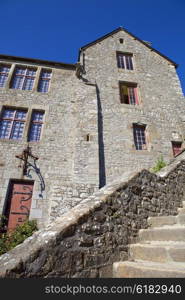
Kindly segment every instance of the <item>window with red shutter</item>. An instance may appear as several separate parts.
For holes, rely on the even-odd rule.
[[[173,155],[175,156],[179,154],[180,152],[181,154],[182,148],[182,142],[178,142],[172,141],[172,145]]]
[[[137,84],[125,82],[120,82],[120,102],[126,104],[137,105],[139,104],[138,100],[137,85]]]

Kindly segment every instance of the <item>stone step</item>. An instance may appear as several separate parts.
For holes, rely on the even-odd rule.
[[[151,227],[160,227],[166,225],[184,224],[185,224],[185,214],[180,214],[176,216],[165,216],[153,217],[149,217],[147,221],[148,221],[148,225]]]
[[[171,262],[169,261],[184,262],[185,264],[185,242],[173,242],[169,241],[171,242],[152,242],[148,244],[131,244],[129,247],[129,256],[131,260],[143,260],[155,262]]]
[[[181,208],[178,208],[178,214],[181,215],[185,214],[185,207]]]
[[[179,214],[177,217],[177,221],[178,223],[183,225],[184,223],[185,225],[185,214]]]
[[[180,225],[175,224],[177,225],[170,226],[156,227],[157,228],[141,229],[139,232],[139,240],[140,242],[151,241],[181,241],[185,242],[185,226],[178,224]]]
[[[161,216],[157,217],[149,217],[147,221],[148,221],[148,225],[151,227],[160,227],[164,225],[172,225],[177,224],[177,217],[175,216]]]
[[[142,261],[136,261],[132,262],[128,261],[123,261],[125,262],[115,262],[113,265],[113,277],[116,278],[185,278],[185,263],[176,263],[178,262],[172,263],[157,263]]]

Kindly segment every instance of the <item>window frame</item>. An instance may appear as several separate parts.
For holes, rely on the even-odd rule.
[[[148,150],[147,139],[146,130],[146,126],[148,125],[144,124],[140,124],[134,123],[133,126],[133,136],[135,148],[135,150],[139,151],[143,151],[144,149],[144,151]],[[139,134],[139,139],[138,137],[138,133],[137,135],[136,129],[142,129],[144,134]],[[141,140],[142,143],[140,143],[140,138]],[[141,138],[145,137],[144,138],[144,140]],[[144,141],[144,143],[142,142]]]
[[[181,153],[183,149],[182,148],[182,141],[171,141],[172,146],[173,156],[175,157]],[[179,148],[174,146],[177,145],[175,146],[180,145],[180,147]],[[177,151],[176,153],[176,149],[178,149]]]
[[[43,68],[42,68],[40,72],[37,86],[37,92],[42,93],[48,93],[50,88],[51,81],[52,75],[52,71],[51,69]],[[39,86],[41,86],[39,85],[43,82],[47,82],[48,80],[48,86],[47,91],[42,91]],[[42,77],[42,73],[44,72],[46,72],[50,73],[50,77]]]
[[[0,140],[11,140],[18,141],[22,140],[23,136],[24,136],[24,132],[26,123],[28,110],[25,108],[19,108],[15,107],[3,106],[1,111],[0,120],[0,124],[3,121],[10,121],[11,123],[11,124],[8,136],[7,138],[1,138],[0,136]],[[16,122],[22,122],[24,124],[21,138],[19,139],[15,138],[11,138],[11,137],[13,133],[13,128],[15,123],[16,125]],[[12,118],[4,117],[3,118],[3,114],[6,110],[10,110],[14,111],[13,116]],[[26,119],[16,118],[16,114],[18,111],[26,113],[25,118]]]
[[[0,79],[2,76],[3,75],[7,76],[6,77],[6,78],[3,83],[3,86],[0,86],[0,88],[4,88],[5,87],[10,73],[11,66],[12,65],[8,64],[1,63],[0,66],[0,68],[3,67],[9,68],[9,71],[7,72],[0,71]]]
[[[138,87],[137,83],[129,82],[120,81],[119,84],[120,101],[121,104],[133,105],[134,106],[139,105],[138,88]],[[128,101],[129,102],[125,101],[124,93],[123,95],[122,88],[125,87],[127,88]],[[132,103],[133,101],[133,99],[131,99],[131,93],[133,98],[133,94],[134,96],[134,103]]]
[[[134,69],[133,57],[133,53],[128,52],[124,52],[118,51],[116,53],[117,65],[118,69],[122,69],[130,71],[133,71]],[[130,60],[129,64],[127,62],[128,57]],[[131,68],[127,67],[129,66],[127,65],[131,65]]]
[[[38,68],[33,66],[21,65],[15,65],[14,71],[11,78],[10,87],[12,89],[26,91],[33,91],[36,80]],[[22,88],[13,87],[14,81],[18,78],[22,78],[21,87]],[[26,87],[26,80],[30,79],[33,79],[32,89],[28,89],[24,88],[24,84]],[[19,69],[23,69],[25,70],[24,74],[16,74],[16,71]],[[29,71],[31,70],[35,71],[35,75],[30,75],[26,73]],[[16,82],[15,86],[17,84]]]
[[[32,143],[32,142],[34,143],[35,142],[37,143],[41,141],[43,129],[45,118],[45,111],[41,109],[33,109],[31,113],[31,117],[30,119],[28,133],[27,137],[27,141]],[[41,128],[39,138],[38,140],[30,140],[31,131],[32,129],[32,125],[34,125],[35,124],[40,124],[41,126]],[[38,112],[43,114],[43,116],[42,121],[34,121],[33,118],[34,113],[38,113]]]

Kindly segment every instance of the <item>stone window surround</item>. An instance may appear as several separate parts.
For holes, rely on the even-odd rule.
[[[28,142],[39,142],[41,138],[43,130],[44,121],[44,117],[45,113],[43,110],[37,110],[33,109],[31,114],[31,118],[29,124],[29,128],[27,138],[28,138]],[[39,132],[39,128],[37,128],[36,133],[36,135],[35,135],[31,132],[34,131],[33,126],[35,125],[39,125],[41,126],[41,130]],[[35,113],[39,113],[42,118],[41,120],[34,120],[33,118]]]
[[[1,65],[5,66],[10,67],[9,73],[5,84],[3,88],[2,86],[0,89],[6,89],[17,90],[10,87],[11,85],[11,81],[14,75],[15,69],[17,67],[35,68],[36,70],[36,74],[32,90],[25,90],[19,89],[19,93],[20,91],[25,92],[33,92],[42,93],[42,95],[47,94],[49,93],[51,84],[52,76],[51,74],[51,76],[48,91],[46,92],[42,92],[38,91],[38,86],[40,78],[41,72],[42,71],[48,71],[52,73],[52,69],[47,67],[43,67],[32,64],[28,64],[14,63],[1,61],[0,64]]]
[[[31,90],[33,89],[33,85],[34,83],[37,70],[36,68],[24,67],[16,66],[12,78],[10,82],[10,88],[12,89],[27,90]]]
[[[121,105],[126,104],[124,105],[135,106],[140,105],[140,99],[138,89],[138,84],[136,82],[120,81],[119,82],[119,87],[120,101]],[[122,97],[121,92],[121,88],[122,86],[131,87],[135,88],[134,89],[135,103],[135,104],[128,103],[124,103]]]
[[[135,70],[135,66],[133,57],[133,53],[129,52],[121,51],[116,51],[116,56],[117,66],[119,70],[131,71],[131,72]],[[132,68],[128,69],[130,68],[127,68],[126,60],[126,56],[132,57],[131,58]],[[118,66],[120,65],[119,62],[119,55],[123,55],[124,64],[124,68],[123,66]]]
[[[0,67],[0,84],[2,84],[2,86],[0,86],[2,88],[5,86],[10,70],[11,65],[7,64],[1,64]],[[3,70],[3,68],[6,68],[6,70]]]
[[[151,146],[149,140],[148,128],[147,124],[142,123],[138,122],[139,123],[134,123],[132,124],[133,140],[134,144],[133,145],[136,152],[144,152],[142,151],[146,152],[150,148],[152,148],[148,146]],[[139,129],[139,127],[144,129],[144,137],[145,141],[144,145],[147,145],[141,148],[143,149],[137,149],[136,143],[134,135],[134,129],[138,127]]]
[[[47,112],[47,109],[43,108],[45,109],[35,106],[31,107],[31,108],[20,106],[7,105],[3,105],[0,110],[0,121],[1,119],[1,115],[3,110],[7,108],[17,109],[18,110],[22,109],[26,111],[27,111],[26,117],[25,120],[25,126],[24,126],[22,138],[20,140],[6,139],[0,139],[0,142],[16,143],[23,142],[23,141],[28,143],[29,142],[29,144],[31,143],[36,144],[42,141],[44,129]],[[43,112],[43,119],[42,128],[40,136],[40,140],[38,141],[28,141],[29,137],[29,133],[30,129],[32,115],[34,111],[38,111]]]
[[[26,117],[27,111],[26,109],[18,109],[7,107],[3,107],[2,112],[1,120],[4,125],[4,126],[1,127],[1,131],[0,135],[2,135],[3,132],[6,137],[2,137],[0,138],[11,140],[9,139],[18,140],[22,139],[23,132],[24,130]],[[6,126],[6,125],[8,121],[9,126]]]
[[[38,82],[37,91],[43,93],[47,93],[49,91],[50,87],[51,80],[52,74],[52,70],[50,70],[42,68],[40,72],[39,80]]]

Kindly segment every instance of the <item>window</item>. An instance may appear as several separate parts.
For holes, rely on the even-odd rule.
[[[134,141],[136,150],[145,150],[147,149],[146,144],[146,139],[145,130],[146,126],[145,125],[141,125],[133,124],[133,129]]]
[[[132,83],[122,83],[121,81],[120,86],[120,99],[121,103],[134,105],[138,105],[139,104],[138,100],[137,89],[137,85]]]
[[[43,111],[33,111],[31,121],[29,133],[28,137],[28,141],[39,141],[40,139],[42,127],[43,123],[44,113]]]
[[[0,138],[3,139],[10,139],[19,140],[22,138],[23,134],[24,126],[26,118],[27,111],[25,110],[18,109],[4,108],[2,112],[2,114],[0,122]]]
[[[10,66],[4,65],[0,65],[0,87],[4,87],[7,79],[8,77],[9,72],[10,70]]]
[[[36,74],[36,69],[32,68],[22,67],[16,67],[13,76],[11,83],[11,88],[13,89],[28,90],[32,90]]]
[[[117,64],[118,68],[126,69],[129,70],[133,70],[132,54],[123,53],[117,52]]]
[[[25,66],[16,66],[10,82],[10,88],[12,89],[27,90],[33,90],[34,85],[36,77],[37,70],[38,69],[34,67],[30,67],[23,65]],[[40,76],[38,82],[37,91],[39,92],[46,93],[48,92],[51,78],[52,72],[51,70],[43,69],[41,69]],[[5,87],[7,78],[8,78],[9,73],[10,69],[11,66],[2,64],[1,66],[0,64],[0,87]]]
[[[87,134],[86,137],[86,141],[89,142],[90,140],[90,134]]]
[[[48,92],[50,80],[51,78],[51,71],[49,70],[42,70],[41,72],[39,81],[38,86],[38,92],[42,92],[44,93]]]
[[[173,155],[175,156],[179,154],[180,152],[181,154],[182,148],[182,142],[176,142],[172,141],[172,145]]]

